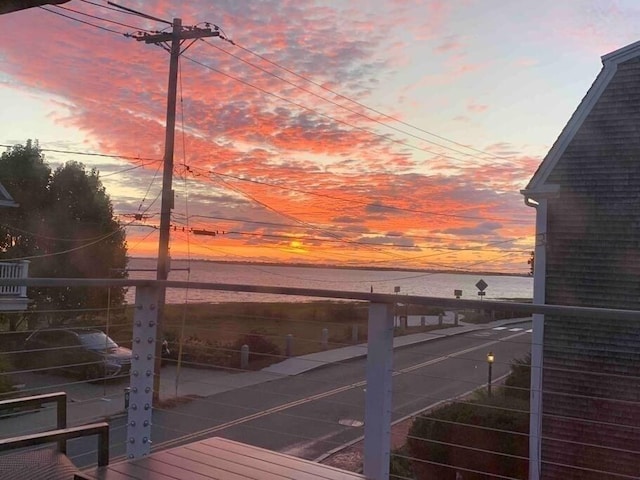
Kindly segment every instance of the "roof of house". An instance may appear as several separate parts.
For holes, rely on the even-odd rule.
[[[11,196],[1,183],[0,184],[0,207],[17,207],[18,205],[13,199]]]
[[[576,136],[600,101],[598,115],[602,116],[605,110],[608,115],[617,116],[619,124],[631,119],[623,119],[615,102],[620,100],[620,96],[615,100],[607,100],[606,110],[602,104],[603,96],[611,84],[621,64],[634,60],[640,59],[640,40],[601,57],[603,66],[595,80],[564,128],[526,187],[522,192],[526,196],[539,196],[557,191],[559,186],[550,182],[549,178],[568,148],[572,143]],[[637,132],[629,130],[626,134],[637,136]],[[636,82],[631,88],[637,89],[640,83]]]

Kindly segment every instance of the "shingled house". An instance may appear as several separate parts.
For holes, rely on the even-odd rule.
[[[523,193],[526,203],[537,209],[534,303],[640,310],[640,41],[602,57],[603,68]],[[610,321],[547,315],[534,317],[534,341],[532,345],[531,467],[530,479],[603,480],[640,477],[640,321]]]

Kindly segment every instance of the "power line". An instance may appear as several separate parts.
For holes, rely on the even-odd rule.
[[[248,232],[229,230],[225,230],[225,234],[233,234],[245,236],[272,238],[278,238],[301,241],[316,242],[343,243],[342,239],[303,236],[279,234]],[[504,253],[525,253],[531,249],[514,250],[494,249],[490,249],[482,247],[456,247],[434,246],[427,247],[434,250],[463,251],[481,251],[486,252],[490,251]],[[412,249],[421,248],[420,244],[407,245],[387,243],[379,243],[369,242],[362,240],[352,240],[351,243],[361,245],[370,245],[383,247],[402,248]],[[397,235],[396,237],[401,238],[414,239],[415,237],[411,235],[404,236],[404,237]],[[391,235],[380,234],[376,234],[378,239],[380,236],[387,237]]]
[[[190,218],[202,218],[235,222],[278,227],[300,227],[300,225],[298,224],[262,221],[243,218],[238,218],[204,215],[191,215]],[[444,241],[448,242],[457,241],[462,241],[467,242],[467,240],[456,238],[447,238],[432,236],[415,235],[411,234],[409,238],[415,238],[434,241]],[[517,237],[512,239],[495,241],[496,242],[487,242],[485,246],[491,246],[515,242],[529,238],[526,236],[524,237]],[[396,236],[401,237],[399,234],[376,232],[369,232],[367,234],[381,235],[392,237]],[[185,215],[175,211],[174,215],[181,216]],[[530,248],[521,251],[528,252]]]
[[[362,117],[369,121],[373,122],[395,131],[436,146],[467,156],[473,157],[482,160],[487,160],[475,154],[466,152],[441,144],[420,136],[411,133],[396,127],[339,103],[318,94],[308,89],[286,79],[272,72],[250,62],[231,52],[204,40],[201,40],[206,44],[254,68],[294,87],[313,96],[330,103],[349,112]],[[479,151],[479,152],[496,159],[501,159],[503,158],[486,152]],[[355,103],[358,103],[342,95],[339,96]],[[370,110],[368,107],[364,107]],[[381,114],[387,117],[387,115]]]
[[[354,203],[367,206],[371,206],[384,209],[398,211],[451,218],[457,218],[489,221],[490,220],[504,222],[504,219],[492,217],[484,217],[436,212],[400,207],[386,205],[372,201],[366,201],[354,199],[347,199],[332,195],[314,192],[276,184],[258,180],[241,177],[229,174],[221,173],[196,167],[189,168],[200,170],[213,175],[231,178],[235,180],[257,184],[305,194],[353,204]],[[509,220],[509,222],[518,224],[521,223],[530,223],[523,221],[517,221]]]
[[[411,124],[374,108],[368,106],[351,98],[337,92],[317,82],[271,60],[240,45],[234,41],[223,38],[233,45],[250,54],[305,81],[310,83],[334,95],[386,118],[434,137],[468,149],[484,155],[487,155],[497,159],[502,159],[509,160],[504,157],[498,156],[494,154],[468,146],[438,134],[429,131],[420,127]]]
[[[134,14],[129,12],[123,11],[120,9],[115,8],[95,2],[88,0],[80,0],[81,2],[92,5],[97,6],[104,9],[120,13],[132,15],[136,15]]]
[[[431,151],[431,150],[413,145],[407,142],[393,138],[387,135],[383,135],[369,129],[355,125],[344,120],[341,120],[302,104],[289,99],[258,86],[205,64],[188,56],[183,57],[192,62],[214,72],[271,96],[288,103],[337,123],[345,125],[353,129],[362,131],[369,134],[380,138],[385,141],[395,143],[419,151],[425,152],[431,155],[457,161],[464,162],[462,159],[441,153]]]
[[[53,14],[58,15],[77,22],[108,32],[113,33],[127,37],[129,34],[98,25],[93,23],[82,20],[45,7],[41,6],[37,8],[39,8]]]
[[[153,163],[162,162],[161,159],[127,155],[109,154],[90,152],[76,151],[59,149],[45,148],[39,147],[40,151],[47,152],[69,154],[78,155],[91,156],[111,158],[117,158],[129,160],[142,161],[147,161]],[[0,147],[11,148],[22,146],[21,144],[0,144]]]
[[[59,5],[55,5],[56,8],[81,15],[91,18],[103,21],[135,30],[148,32],[152,32],[146,29],[137,27],[122,23],[102,17],[97,16],[80,11]]]
[[[245,196],[254,202],[275,213],[307,227],[313,229],[317,230],[339,239],[342,238],[345,243],[352,243],[349,239],[345,239],[329,230],[315,226],[286,213],[282,212],[259,200],[250,194],[230,185],[225,179],[218,179],[224,184],[233,190]],[[371,250],[380,251],[380,249],[374,246],[370,246]],[[382,251],[385,254],[390,255],[390,253]],[[402,258],[402,256],[396,254],[395,256]]]
[[[387,205],[373,201],[367,201],[343,198],[333,195],[319,193],[295,188],[253,179],[226,174],[203,169],[196,167],[187,167],[189,171],[198,170],[211,174],[232,178],[236,180],[247,182],[278,188],[284,190],[336,200],[352,204],[354,203],[372,207],[398,211],[402,211],[427,215],[439,216],[455,218],[482,220],[486,221],[490,220],[515,224],[524,224],[529,222],[523,221],[506,220],[502,218],[490,217],[485,217],[457,214],[450,214]]]
[[[110,5],[127,13],[139,16],[143,18],[152,20],[156,21],[170,25],[173,25],[173,23],[167,20],[161,19],[135,10],[130,8],[119,5],[111,1],[107,1],[108,5]]]
[[[0,226],[10,230],[18,232],[29,235],[34,237],[41,238],[47,240],[67,242],[74,242],[91,241],[101,239],[105,238],[103,235],[86,238],[79,239],[75,238],[68,238],[52,237],[43,235],[33,232],[19,228],[14,226],[2,223]]]
[[[55,252],[38,255],[34,255],[22,257],[12,258],[6,258],[2,260],[6,261],[11,261],[28,260],[44,258],[48,258],[69,253],[83,249],[91,246],[101,242],[119,233],[120,229],[119,228],[101,237],[94,241],[73,248]],[[122,226],[125,227],[126,225]]]

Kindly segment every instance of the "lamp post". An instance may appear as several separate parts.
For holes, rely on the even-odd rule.
[[[487,353],[488,374],[488,378],[487,391],[489,398],[492,394],[491,390],[492,378],[492,366],[494,362],[495,358],[492,352]]]

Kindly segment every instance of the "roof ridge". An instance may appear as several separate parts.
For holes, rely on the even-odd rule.
[[[613,62],[614,63],[621,63],[637,56],[640,56],[640,40],[620,48],[602,56],[601,59],[603,63]]]

